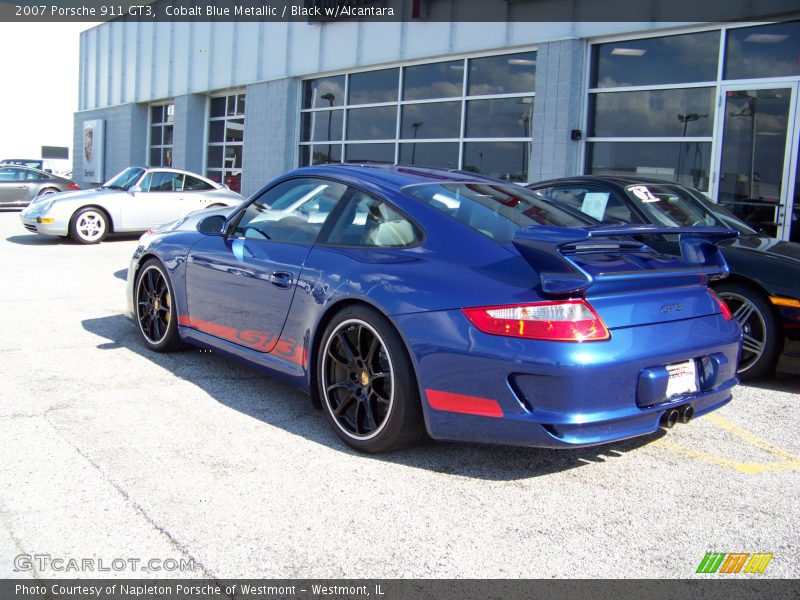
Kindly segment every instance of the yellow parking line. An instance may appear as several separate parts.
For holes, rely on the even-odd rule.
[[[708,421],[740,438],[754,447],[761,449],[771,454],[784,460],[790,461],[799,460],[797,457],[750,432],[734,424],[721,416],[714,414],[710,414],[705,417]]]
[[[729,468],[740,472],[750,474],[765,472],[800,470],[800,458],[780,448],[768,441],[734,424],[720,416],[715,414],[704,417],[711,423],[727,431],[752,446],[762,450],[776,457],[779,461],[762,463],[738,462],[716,455],[675,444],[665,438],[656,441],[655,443],[673,452],[719,466]]]

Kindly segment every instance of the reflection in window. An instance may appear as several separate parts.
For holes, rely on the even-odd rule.
[[[596,175],[615,175],[647,177],[680,183],[703,190],[708,188],[709,180],[711,142],[593,142],[588,144],[587,172]]]
[[[460,97],[463,92],[464,60],[458,60],[438,63],[410,66],[404,68],[404,77],[403,100],[413,100]]]
[[[342,162],[341,144],[315,144],[310,146],[306,145],[300,147],[300,166],[304,166],[333,163],[338,163]]]
[[[466,136],[471,138],[494,137],[519,137],[526,138],[530,137],[530,125],[532,117],[533,98],[520,98],[473,100],[467,102],[467,113]]]
[[[320,108],[338,106],[342,106],[344,99],[344,92],[345,78],[343,74],[339,76],[327,77],[305,81],[303,83],[303,108]]]
[[[343,110],[324,110],[326,111],[302,112],[301,141],[305,142],[312,141],[342,140],[343,118]]]
[[[347,140],[367,140],[396,139],[396,124],[397,106],[386,106],[384,107],[375,107],[354,109],[348,110],[347,131]]]
[[[468,96],[478,95],[523,93],[534,93],[535,86],[536,52],[526,52],[515,54],[469,59],[469,77]]]
[[[382,143],[384,144],[347,144],[345,152],[345,162],[368,162],[395,163],[395,148],[394,144]]]
[[[206,175],[214,181],[226,185],[234,191],[239,192],[241,188],[241,181],[245,116],[245,94],[232,94],[211,98],[210,104],[209,139],[207,154],[207,166]]]
[[[660,136],[683,137],[711,136],[713,132],[715,88],[684,88],[665,90],[656,90],[590,94],[590,124],[589,136],[606,137],[616,136],[627,137],[643,137]]]
[[[401,110],[401,139],[432,139],[455,138],[460,137],[461,117],[461,102],[442,102],[438,103],[412,104],[404,105]]]
[[[397,160],[405,164],[455,169],[466,168],[521,181],[527,180],[536,64],[536,51],[414,65],[319,78],[303,82],[299,160],[301,165],[343,161],[374,161],[391,163]],[[497,150],[502,155],[491,161],[486,153]],[[490,137],[496,144],[478,141]],[[342,140],[342,144],[323,144]]]
[[[719,31],[705,32],[653,38],[629,40],[593,45],[593,63],[591,87],[609,87],[714,81],[717,77],[717,70],[719,51]]]
[[[349,104],[360,104],[390,102],[396,102],[398,98],[398,68],[352,74],[349,80]]]
[[[530,142],[465,142],[464,147],[463,170],[486,175],[509,181],[520,182],[526,181],[530,154]]]
[[[800,48],[800,22],[796,21],[761,26],[729,29],[727,34],[724,78],[729,79],[741,79],[800,75],[800,61],[798,57],[798,48]]]
[[[169,104],[150,106],[150,141],[149,166],[172,166],[174,104]]]
[[[433,142],[429,143],[400,143],[400,150],[399,163],[412,165],[436,167],[450,169],[458,169],[459,143]]]

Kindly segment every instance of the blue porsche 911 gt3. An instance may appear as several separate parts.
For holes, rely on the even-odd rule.
[[[274,180],[238,208],[198,212],[143,236],[128,271],[128,310],[148,348],[168,352],[189,343],[248,362],[301,387],[324,412],[334,431],[350,446],[366,452],[389,451],[412,443],[427,432],[432,438],[546,447],[578,447],[646,434],[719,408],[731,399],[742,332],[738,324],[705,282],[728,271],[715,242],[737,234],[709,226],[665,230],[649,226],[601,226],[522,187],[466,173],[411,167],[338,165],[300,168]],[[640,240],[650,234],[680,234],[682,257],[658,254]]]

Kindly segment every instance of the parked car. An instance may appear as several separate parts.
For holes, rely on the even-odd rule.
[[[732,272],[729,277],[711,284],[720,297],[725,300],[742,327],[745,335],[738,373],[745,380],[773,373],[784,345],[784,339],[800,339],[800,244],[780,240],[760,234],[723,207],[716,204],[695,189],[668,182],[632,177],[584,176],[545,181],[529,185],[531,189],[563,202],[605,223],[643,223],[672,227],[719,225],[740,231],[740,237],[719,244]],[[649,244],[663,251],[678,252],[678,245],[675,239],[666,238]]]
[[[55,173],[56,171],[53,164],[50,161],[42,159],[4,159],[0,161],[0,165],[12,165],[23,166],[40,170],[49,173]]]
[[[305,389],[342,441],[363,452],[389,451],[414,442],[426,430],[433,438],[560,448],[599,444],[639,435],[712,411],[730,401],[742,331],[724,303],[705,286],[705,278],[726,272],[726,264],[712,242],[737,234],[722,228],[679,229],[693,234],[683,242],[697,253],[688,260],[660,254],[625,235],[659,234],[663,227],[604,227],[575,211],[563,209],[520,186],[467,173],[409,167],[332,165],[298,169],[266,185],[237,210],[198,212],[143,236],[128,269],[127,309],[146,347],[157,352],[175,351],[188,342],[256,365]]]
[[[81,243],[88,244],[100,242],[108,233],[135,232],[144,231],[174,220],[198,209],[238,206],[243,200],[242,196],[202,176],[178,169],[129,167],[97,189],[66,194],[33,203],[21,213],[22,224],[29,231],[50,236],[68,236]]]
[[[81,189],[75,182],[67,178],[49,173],[36,169],[21,166],[1,165],[0,170],[0,208],[22,208],[27,206],[36,198],[59,192]]]

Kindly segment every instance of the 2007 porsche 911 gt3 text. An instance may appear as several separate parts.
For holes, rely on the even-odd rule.
[[[252,364],[304,388],[343,441],[364,452],[388,451],[412,443],[427,432],[432,438],[549,447],[571,447],[598,444],[649,433],[719,408],[731,399],[742,332],[726,307],[706,285],[709,278],[724,276],[728,268],[714,243],[737,234],[717,227],[669,229],[681,235],[682,258],[657,253],[638,239],[665,231],[651,226],[602,226],[568,208],[555,205],[520,187],[470,174],[397,166],[327,166],[298,169],[270,183],[234,212],[210,211],[191,215],[143,236],[127,275],[129,311],[146,345],[154,351],[177,350],[188,342]]]

